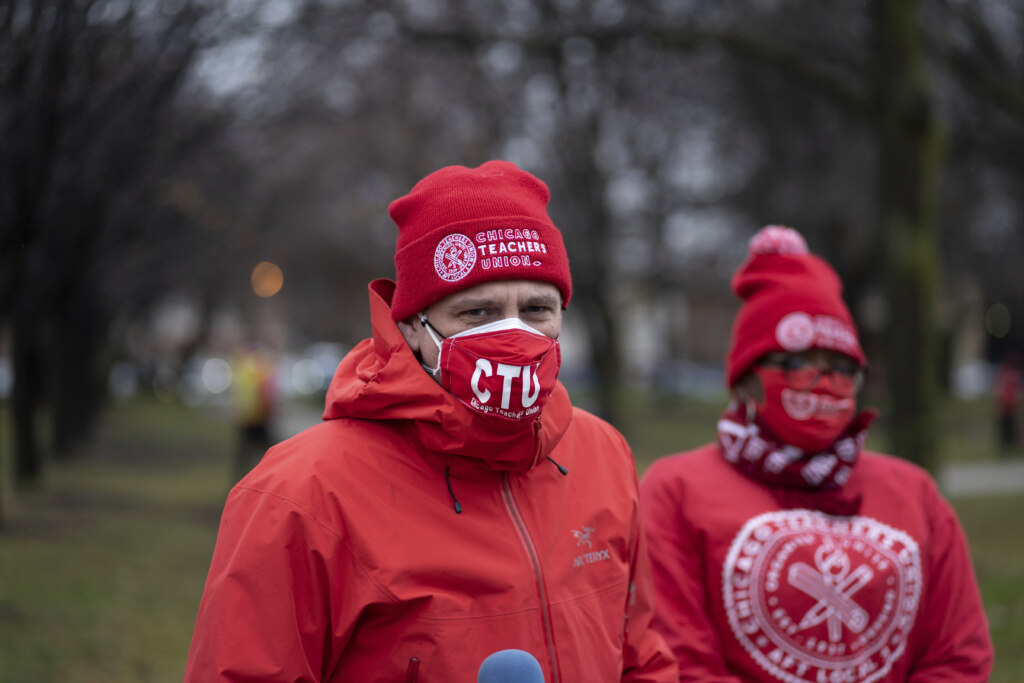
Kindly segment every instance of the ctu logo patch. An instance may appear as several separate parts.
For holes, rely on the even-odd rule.
[[[470,273],[477,261],[476,251],[471,240],[464,235],[455,233],[444,237],[437,245],[434,255],[434,266],[437,274],[443,281],[454,282],[462,279]]]
[[[916,617],[921,591],[921,562],[917,543],[907,534],[868,517],[836,518],[810,510],[786,510],[763,514],[749,521],[734,539],[723,568],[723,601],[732,631],[747,652],[767,672],[783,681],[869,683],[884,677],[905,650],[908,634]]]

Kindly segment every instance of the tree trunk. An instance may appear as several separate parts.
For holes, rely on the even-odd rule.
[[[42,370],[37,339],[38,333],[32,316],[22,311],[14,316],[12,347],[14,381],[11,404],[14,445],[14,469],[15,485],[20,486],[37,483],[42,473],[42,459],[36,431],[36,420],[42,396]]]
[[[620,332],[614,309],[615,304],[608,275],[615,267],[611,262],[611,220],[605,202],[605,179],[594,158],[599,125],[597,112],[584,112],[574,121],[572,116],[567,117],[563,139],[564,195],[555,197],[553,203],[568,208],[561,226],[570,258],[573,280],[572,308],[583,316],[591,353],[591,364],[594,371],[596,412],[621,431],[627,432]]]
[[[917,0],[875,0],[873,6],[876,34],[876,97],[880,151],[880,227],[889,315],[887,328],[885,368],[891,400],[890,429],[895,453],[935,472],[938,462],[936,430],[938,397],[939,343],[937,320],[940,263],[937,214],[938,194],[945,162],[945,137],[930,100]]]
[[[104,328],[99,307],[92,298],[86,283],[72,289],[73,301],[66,302],[61,313],[53,322],[53,342],[47,352],[50,375],[47,379],[53,419],[52,423],[53,457],[64,460],[74,456],[76,448],[87,439],[102,407],[105,393],[99,373],[100,346],[99,331]]]

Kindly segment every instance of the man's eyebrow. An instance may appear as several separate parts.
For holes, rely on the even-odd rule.
[[[560,306],[560,297],[552,294],[535,294],[527,297],[523,301],[519,302],[521,306],[548,306],[556,308]]]
[[[497,302],[494,298],[480,297],[471,297],[459,298],[452,301],[448,307],[450,311],[463,310],[468,310],[481,308],[484,309],[496,307]]]

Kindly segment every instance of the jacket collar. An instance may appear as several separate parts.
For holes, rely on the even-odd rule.
[[[351,417],[363,419],[403,421],[415,433],[414,437],[427,452],[499,471],[523,471],[533,467],[551,453],[567,429],[572,418],[572,406],[564,386],[558,382],[540,416],[529,429],[503,430],[482,419],[438,385],[423,369],[391,316],[391,300],[395,287],[393,280],[379,279],[369,284],[372,338],[361,341],[341,362],[327,393],[324,419]]]

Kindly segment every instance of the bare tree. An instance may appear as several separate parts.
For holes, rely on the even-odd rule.
[[[0,103],[0,127],[5,148],[0,174],[0,221],[4,225],[0,293],[0,318],[12,331],[15,383],[12,404],[15,439],[15,477],[24,484],[37,478],[43,466],[35,431],[36,414],[44,400],[51,407],[54,445],[58,455],[67,455],[92,426],[102,402],[104,379],[100,362],[110,315],[101,297],[106,275],[102,270],[107,249],[141,238],[140,215],[133,216],[132,233],[113,233],[116,211],[131,195],[153,191],[151,170],[167,160],[163,155],[174,148],[173,100],[197,49],[190,33],[199,15],[189,5],[171,15],[139,16],[134,5],[53,0],[7,3],[0,18],[4,33]]]

